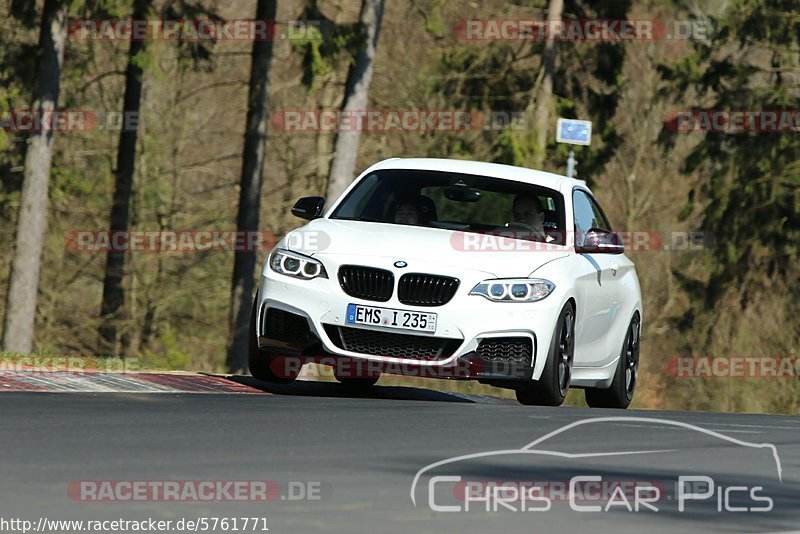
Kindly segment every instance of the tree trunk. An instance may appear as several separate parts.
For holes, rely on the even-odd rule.
[[[249,87],[247,121],[245,133],[239,203],[237,219],[237,232],[259,231],[260,198],[264,169],[266,134],[266,122],[268,111],[268,96],[269,68],[273,52],[273,39],[253,41],[252,60]],[[256,252],[249,250],[235,252],[231,294],[231,304],[229,325],[231,338],[229,343],[226,364],[231,373],[240,373],[247,370],[248,330],[254,285],[254,272],[256,264]],[[277,0],[258,0],[256,19],[274,21],[276,17]]]
[[[3,346],[6,351],[24,353],[29,353],[32,348],[33,334],[40,267],[44,236],[47,224],[48,190],[52,156],[53,131],[41,131],[32,134],[28,141],[16,236],[16,247],[11,271],[7,301]],[[66,36],[66,8],[62,0],[45,0],[41,21],[37,83],[34,110],[41,115],[51,112],[57,107]]]
[[[101,309],[101,324],[99,330],[102,352],[118,356],[120,352],[118,340],[120,324],[123,318],[124,291],[123,282],[125,271],[125,251],[110,251],[107,253]],[[116,163],[115,186],[109,228],[112,233],[128,231],[130,202],[132,191],[138,131],[138,121],[132,121],[131,127],[127,127],[121,130]],[[137,56],[145,50],[146,40],[131,40],[128,54],[123,107],[123,116],[137,116],[140,110],[143,81],[143,71],[137,61]],[[153,0],[134,0],[132,19],[137,20],[146,18]]]
[[[374,62],[384,8],[384,0],[363,0],[360,15],[360,23],[365,32],[366,40],[358,52],[348,74],[342,108],[342,112],[367,110],[368,98]],[[339,131],[335,144],[335,152],[328,179],[327,199],[330,203],[341,194],[353,180],[360,138],[360,129],[356,128],[351,131]]]
[[[536,100],[536,106],[534,114],[536,141],[534,166],[541,168],[546,158],[547,140],[548,133],[556,127],[551,118],[553,87],[553,78],[555,69],[556,49],[556,41],[550,35],[545,43],[542,58],[543,77]],[[547,16],[548,21],[561,21],[563,8],[563,0],[550,0],[548,5]]]

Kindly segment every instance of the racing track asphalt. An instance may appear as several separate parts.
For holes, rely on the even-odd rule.
[[[336,532],[555,532],[788,531],[800,529],[800,420],[796,417],[707,413],[625,411],[527,407],[489,398],[455,395],[416,388],[377,386],[367,394],[354,393],[339,384],[303,382],[287,386],[268,386],[246,376],[233,379],[256,393],[88,393],[0,392],[0,452],[0,518],[55,519],[171,519],[207,517],[265,517],[269,532],[291,533]],[[416,507],[409,496],[415,473],[429,464],[449,457],[499,449],[517,449],[567,424],[585,419],[610,416],[657,418],[691,424],[745,442],[775,444],[782,468],[782,482],[775,483],[775,471],[758,451],[700,432],[635,420],[601,422],[574,428],[553,440],[553,448],[576,453],[666,449],[678,452],[633,456],[602,456],[581,460],[597,474],[626,479],[678,476],[685,470],[752,487],[771,479],[770,494],[776,503],[772,512],[718,512],[714,505],[695,504],[682,514],[666,502],[658,511],[580,513],[557,501],[549,511],[433,512],[424,491],[430,477],[423,475]],[[68,493],[69,483],[87,480],[267,480],[319,483],[321,499],[262,503],[240,502],[81,502]],[[566,480],[569,460],[544,456],[458,466],[464,478]]]

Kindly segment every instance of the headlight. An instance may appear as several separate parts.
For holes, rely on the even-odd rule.
[[[276,249],[271,254],[269,260],[270,267],[274,272],[301,279],[311,279],[319,277],[328,278],[327,274],[322,264],[318,261],[310,257],[283,249]]]
[[[470,291],[470,295],[479,295],[493,301],[512,302],[533,302],[541,300],[545,298],[555,289],[555,285],[548,280],[532,278],[533,279],[524,278],[522,279],[504,279],[486,280],[478,284]]]

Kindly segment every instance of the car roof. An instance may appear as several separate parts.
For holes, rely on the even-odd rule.
[[[569,185],[570,189],[576,186],[588,189],[583,181],[569,178],[555,173],[502,164],[454,159],[432,158],[391,158],[374,164],[369,170],[403,169],[416,170],[426,170],[457,173],[491,177],[510,180],[543,186],[558,190],[564,185]]]

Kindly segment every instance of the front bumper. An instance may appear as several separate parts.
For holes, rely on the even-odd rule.
[[[542,372],[557,317],[562,305],[556,292],[542,301],[531,303],[494,302],[468,293],[482,279],[480,274],[461,277],[461,285],[451,301],[441,306],[423,307],[408,306],[398,301],[396,292],[389,301],[379,302],[358,299],[345,293],[330,268],[331,278],[298,280],[267,270],[262,275],[257,298],[257,335],[260,348],[286,357],[303,358],[304,363],[314,363],[316,358],[336,356],[343,360],[368,361],[371,370],[389,373],[445,378],[478,379],[484,381],[523,380],[538,379]],[[433,312],[437,314],[436,332],[429,334],[345,324],[347,305],[351,303],[413,311]],[[274,326],[281,322],[286,326],[285,331]]]

